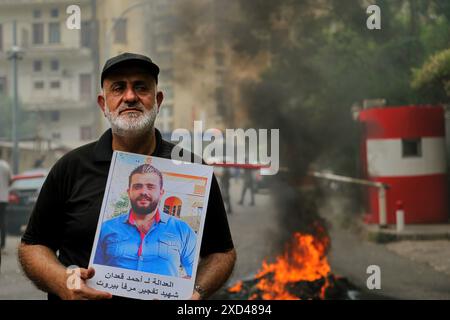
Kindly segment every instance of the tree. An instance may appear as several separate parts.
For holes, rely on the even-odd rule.
[[[424,63],[422,67],[418,69],[414,69],[412,84],[413,88],[423,91],[423,94],[429,96],[432,101],[435,102],[450,103],[450,48],[439,52],[433,55]]]

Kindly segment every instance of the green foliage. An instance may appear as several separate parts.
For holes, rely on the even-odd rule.
[[[115,203],[114,208],[114,212],[111,217],[116,217],[122,214],[128,210],[130,205],[129,200],[128,194],[125,191],[121,196],[119,200]]]
[[[258,0],[252,1],[238,0],[246,18],[237,22],[233,20],[233,42],[235,51],[249,54],[269,50],[272,56],[271,67],[263,76],[263,81],[243,88],[247,107],[256,127],[280,128],[281,161],[296,173],[303,174],[314,161],[320,160],[337,172],[355,175],[359,141],[358,123],[352,120],[350,109],[352,105],[365,99],[386,99],[388,105],[431,103],[436,102],[436,96],[416,90],[410,86],[413,68],[419,67],[429,55],[448,47],[449,31],[449,6],[443,6],[440,1],[408,0],[391,1],[387,0],[374,1],[381,9],[381,30],[367,30],[366,25],[366,15],[367,2],[350,0],[302,1],[287,0],[269,1]],[[287,28],[275,28],[273,21],[284,14]]]
[[[448,97],[450,97],[450,48],[439,52],[431,56],[423,65],[420,69],[414,69],[414,74],[412,82],[412,87],[419,89],[432,90],[436,90],[441,91],[441,95],[444,91],[449,102]]]

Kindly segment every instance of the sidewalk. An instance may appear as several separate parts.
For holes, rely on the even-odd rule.
[[[376,225],[361,224],[364,230],[368,239],[377,242],[382,243],[401,240],[450,240],[450,224],[434,224],[432,225],[416,224],[405,225],[404,230],[397,233],[395,225],[390,225],[385,228],[380,228]]]
[[[368,240],[367,235],[359,223],[354,223],[362,217],[348,213],[349,200],[332,193],[321,209],[321,215],[328,221],[332,247],[329,253],[329,259],[333,272],[345,276],[365,293],[376,293],[382,298],[405,299],[450,299],[450,240],[404,240],[388,243],[381,243]],[[381,270],[381,290],[368,290],[366,284],[368,276],[366,272],[368,265],[378,265]],[[354,219],[353,224],[347,221]]]

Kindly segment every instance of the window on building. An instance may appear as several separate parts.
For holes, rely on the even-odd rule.
[[[1,78],[0,76],[0,95],[8,93],[7,92],[7,81],[6,77],[2,76]]]
[[[0,26],[0,52],[3,51],[3,27],[1,23]]]
[[[114,21],[115,25],[114,30],[114,42],[117,43],[126,43],[127,41],[127,19],[123,18],[121,18],[119,19]]]
[[[60,43],[60,23],[58,22],[53,22],[49,23],[49,43]]]
[[[34,84],[34,89],[43,89],[44,87],[44,81],[35,81]]]
[[[81,126],[80,129],[80,139],[83,141],[87,140],[91,140],[92,138],[92,127],[88,126]]]
[[[58,111],[51,111],[50,114],[50,118],[52,122],[58,122],[60,119],[60,112]]]
[[[59,16],[59,12],[58,8],[53,8],[52,10],[51,8],[50,15],[52,18],[57,18]]]
[[[81,30],[83,30],[85,31],[81,32],[80,42],[80,46],[83,47],[90,48],[92,45],[92,40],[93,34],[91,28],[91,22],[89,21],[82,21],[81,26]]]
[[[56,140],[61,139],[61,134],[58,132],[53,132],[52,134],[52,138]]]
[[[32,27],[33,31],[33,44],[43,44],[44,40],[44,27],[43,23],[33,23]]]
[[[58,60],[54,59],[56,60],[51,60],[50,65],[52,71],[58,71],[59,69],[59,60]]]
[[[33,70],[34,72],[38,72],[42,71],[42,61],[40,60],[34,60],[33,63]]]
[[[41,18],[41,16],[42,14],[40,9],[34,9],[33,12],[33,18]]]
[[[80,74],[80,99],[83,100],[89,100],[93,97],[91,97],[92,93],[91,78],[91,74]]]
[[[416,139],[402,139],[402,157],[421,157],[422,155],[422,143],[420,138]]]
[[[60,81],[58,80],[54,80],[56,81],[51,81],[50,84],[50,88],[55,89],[59,89],[60,87]]]

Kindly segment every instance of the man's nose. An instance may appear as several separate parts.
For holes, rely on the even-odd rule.
[[[137,96],[135,92],[133,87],[129,86],[126,90],[124,96],[124,102],[136,102],[137,100]]]

